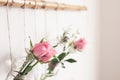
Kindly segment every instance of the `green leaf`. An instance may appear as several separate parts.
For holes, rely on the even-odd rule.
[[[30,42],[30,48],[34,47],[33,46],[31,38],[29,36]]]
[[[45,38],[42,38],[40,42],[40,43],[44,42]]]
[[[58,59],[55,58],[50,61],[54,64],[59,63]]]
[[[67,56],[65,52],[63,53],[61,53],[58,57],[59,60],[61,61],[62,60]]]
[[[70,63],[78,62],[76,60],[72,59],[66,59],[68,60],[64,60]]]
[[[50,61],[57,62],[58,64],[59,60],[56,55],[54,55],[52,60]]]
[[[58,44],[57,44],[53,46],[54,48],[58,46]]]

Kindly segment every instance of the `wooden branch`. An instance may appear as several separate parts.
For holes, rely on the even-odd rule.
[[[38,8],[47,9],[61,10],[77,10],[75,11],[79,10],[77,11],[83,10],[87,10],[86,6],[73,5],[60,3],[54,2],[43,1],[39,0],[40,1],[36,0],[23,0],[25,1],[19,0],[21,1],[15,0],[17,1],[11,0],[0,0],[0,6],[11,6],[16,7],[29,8],[33,8],[34,9],[35,8],[40,9]]]

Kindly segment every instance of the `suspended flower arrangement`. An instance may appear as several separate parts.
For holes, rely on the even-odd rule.
[[[67,58],[68,55],[73,55],[71,54],[77,52],[75,51],[81,52],[84,48],[86,44],[86,42],[84,38],[77,38],[78,33],[74,34],[70,34],[68,31],[64,31],[62,35],[61,34],[59,38],[58,36],[58,39],[55,45],[52,45],[49,40],[48,42],[45,38],[42,38],[40,42],[39,42],[34,45],[33,44],[31,38],[30,41],[30,48],[27,52],[28,55],[27,55],[25,60],[23,64],[17,72],[16,70],[17,74],[14,78],[13,80],[24,80],[24,77],[38,64],[46,64],[47,66],[46,72],[42,75],[40,76],[40,80],[49,80],[49,78],[55,75],[54,71],[56,67],[60,64],[62,68],[65,68],[64,62],[74,63],[77,62],[75,59],[71,58]],[[56,47],[61,47],[62,50],[61,51],[57,51]]]

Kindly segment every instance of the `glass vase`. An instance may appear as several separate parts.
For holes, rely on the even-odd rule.
[[[5,80],[24,80],[25,76],[23,76],[19,74],[18,75],[18,71],[23,63],[25,59],[24,57],[19,57],[21,58],[15,58],[17,59],[14,58],[11,64],[9,74],[8,72],[7,76]]]
[[[56,80],[56,79],[58,75],[58,71],[59,73],[60,68],[59,64],[56,64],[52,65],[52,67],[53,68],[51,72],[49,68],[50,68],[50,65],[44,65],[44,69],[43,72],[40,77],[40,80]]]
[[[18,72],[21,70],[22,66],[26,60],[26,57],[21,57],[13,59],[13,62],[11,64],[13,65],[9,67],[11,67],[11,69],[8,74],[8,75],[5,80],[34,80],[33,77],[35,76],[33,74],[36,72],[32,71],[27,75],[23,75],[20,73]]]

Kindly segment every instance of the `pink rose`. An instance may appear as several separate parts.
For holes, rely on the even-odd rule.
[[[86,44],[86,42],[84,38],[80,38],[79,40],[74,42],[74,45],[75,49],[79,50],[79,51],[83,50]]]
[[[47,42],[41,42],[43,43],[39,43],[35,45],[32,49],[33,54],[37,57],[40,59],[38,60],[41,60],[43,62],[48,62],[56,53],[55,49]]]

